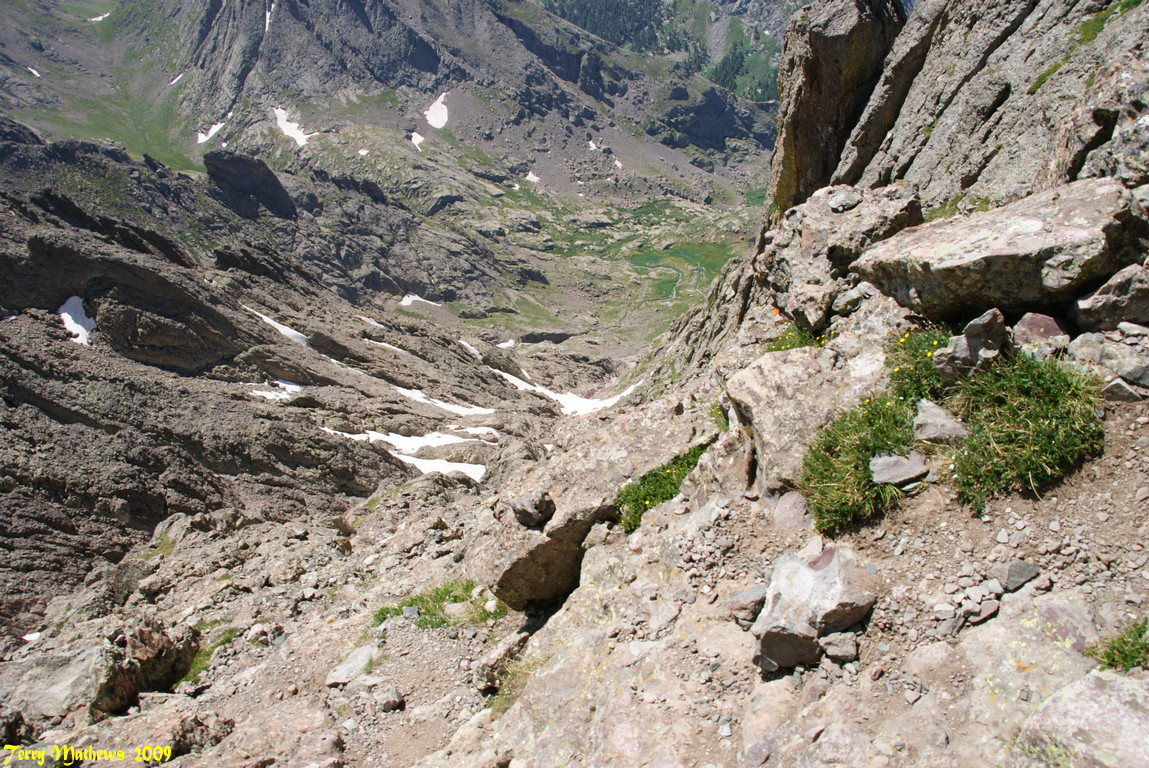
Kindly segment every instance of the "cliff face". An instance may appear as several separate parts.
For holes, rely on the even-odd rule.
[[[1127,72],[1126,84],[1141,65],[1148,8],[1137,4],[1071,0],[1032,0],[988,5],[977,0],[926,0],[917,4],[884,60],[879,81],[864,98],[864,109],[845,116],[838,129],[849,136],[843,141],[799,143],[782,128],[771,183],[778,210],[801,201],[811,189],[799,182],[802,168],[819,167],[821,183],[841,183],[872,187],[903,180],[917,187],[925,208],[966,200],[980,206],[1012,200],[1078,178],[1086,164],[1086,156],[1110,140],[1117,124],[1113,105],[1121,100],[1113,71]],[[794,133],[806,130],[807,122],[791,120],[818,106],[820,92],[832,93],[851,86],[841,69],[823,69],[823,57],[799,42],[807,38],[799,25],[791,36],[797,60],[787,66],[798,75],[788,88],[781,112]],[[884,33],[855,23],[877,49],[886,42]]]
[[[769,190],[775,210],[782,211],[805,200],[812,192],[830,182],[837,157],[862,112],[882,70],[882,63],[904,22],[904,14],[898,0],[847,1],[817,4],[796,13],[785,35],[779,70],[781,105],[778,121],[780,129],[771,163]]]

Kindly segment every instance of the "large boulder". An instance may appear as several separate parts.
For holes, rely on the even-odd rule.
[[[1127,190],[1113,179],[1090,179],[1069,184],[966,219],[942,220],[907,230],[868,249],[852,268],[905,306],[936,320],[951,320],[997,307],[1007,312],[1064,305],[1123,268],[1144,258]]]
[[[47,652],[0,664],[0,690],[7,691],[7,705],[21,713],[25,722],[42,727],[54,719],[76,714],[83,720],[123,713],[136,703],[141,692],[168,690],[188,672],[199,647],[199,632],[185,625],[168,628],[159,622],[145,618],[130,625],[105,632],[98,643],[57,652]]]
[[[1025,725],[1018,737],[1009,765],[1013,768],[1041,768],[1052,764],[1069,768],[1100,768],[1104,766],[1132,766],[1142,764],[1149,753],[1149,680],[1133,678],[1113,672],[1096,672],[1063,688],[1047,700]]]
[[[750,630],[758,640],[757,662],[766,672],[817,661],[824,651],[817,639],[846,629],[864,618],[876,601],[876,584],[858,561],[857,555],[848,546],[832,546],[822,549],[819,544],[796,553],[788,553],[777,560],[762,610]]]
[[[1149,322],[1149,270],[1143,264],[1133,264],[1119,271],[1096,291],[1078,301],[1074,313],[1079,326],[1086,330],[1114,330],[1123,321],[1144,324]]]
[[[849,357],[832,348],[805,347],[791,350],[768,353],[731,378],[727,385],[727,394],[744,415],[751,428],[757,455],[760,490],[765,492],[794,487],[799,479],[806,447],[820,428],[858,401],[864,394],[876,388],[883,377],[884,353],[876,347],[865,350],[860,356]]]

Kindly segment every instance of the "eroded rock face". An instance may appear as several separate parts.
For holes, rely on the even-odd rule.
[[[949,320],[997,307],[1005,311],[1022,311],[1065,304],[1124,267],[1143,258],[1136,221],[1130,210],[1130,195],[1119,182],[1109,179],[1080,181],[965,219],[940,221],[913,228],[868,249],[852,269],[903,305],[934,319]]]
[[[1139,7],[1122,14],[1112,14],[1094,39],[1084,40],[1078,27],[1101,9],[1100,5],[1071,0],[1037,0],[992,4],[976,0],[921,0],[886,58],[880,80],[851,134],[833,176],[833,182],[875,186],[903,179],[917,186],[927,208],[960,199],[1006,202],[1086,176],[1115,175],[1138,183],[1137,162],[1118,159],[1143,157],[1143,131],[1126,117],[1144,113],[1137,105],[1144,79],[1137,41],[1142,38],[1149,9]],[[1121,112],[1124,126],[1120,132],[1113,129],[1115,113]]]
[[[788,553],[775,561],[773,574],[761,613],[750,630],[758,640],[757,662],[766,672],[817,661],[824,651],[818,639],[845,629],[864,618],[877,599],[875,588],[855,554],[848,546],[830,546],[822,549],[820,544],[795,554]]]
[[[500,493],[500,521],[471,566],[477,580],[491,585],[495,594],[515,610],[564,598],[578,585],[583,542],[594,523],[614,515],[614,500],[624,485],[687,451],[691,446],[711,443],[718,435],[713,419],[700,408],[685,410],[679,402],[655,401],[631,412],[572,420],[555,438],[556,449],[545,461],[524,467],[510,477]]]
[[[882,62],[906,19],[898,0],[835,0],[814,5],[793,16],[784,40],[779,71],[781,105],[778,120],[780,128],[772,161],[768,198],[779,213],[804,201],[810,194],[830,181],[839,152],[862,112],[882,70]]]
[[[187,673],[199,648],[199,632],[185,625],[168,628],[156,621],[144,619],[130,625],[108,630],[102,642],[59,653],[43,653],[15,661],[0,663],[0,680],[8,693],[7,704],[21,712],[25,721],[43,728],[54,718],[62,718],[79,712],[94,718],[123,713],[137,702],[140,692],[168,690]]]

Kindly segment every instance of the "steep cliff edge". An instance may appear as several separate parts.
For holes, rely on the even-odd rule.
[[[836,139],[802,145],[789,136],[824,131],[818,118],[819,93],[854,92],[853,81],[842,68],[822,68],[823,58],[796,44],[807,36],[797,27],[790,49],[796,57],[787,67],[799,76],[788,84],[781,110],[787,125],[780,132],[779,151],[772,162],[771,190],[779,213],[805,198],[815,187],[797,182],[803,168],[822,168],[810,181],[876,187],[902,180],[916,186],[926,209],[963,202],[975,208],[1005,202],[1082,177],[1087,155],[1110,141],[1119,124],[1125,134],[1145,131],[1133,124],[1143,112],[1139,97],[1122,99],[1119,94],[1144,66],[1144,35],[1149,9],[1139,3],[1037,0],[988,6],[976,0],[930,0],[918,3],[885,56],[879,80],[862,99],[866,106],[834,122]],[[888,45],[888,34],[855,22],[854,33],[863,35],[876,51]],[[1120,100],[1134,110],[1118,121],[1112,105]],[[844,13],[837,3],[822,6],[824,14]]]

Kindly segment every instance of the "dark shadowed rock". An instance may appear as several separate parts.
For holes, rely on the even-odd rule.
[[[205,154],[204,161],[208,175],[222,195],[223,201],[238,214],[247,218],[254,218],[258,213],[258,209],[261,205],[277,217],[287,219],[294,218],[296,214],[295,203],[274,172],[261,160],[238,153],[222,151],[213,151]]]
[[[780,129],[771,163],[771,175],[767,196],[779,214],[802,202],[814,191],[830,182],[838,155],[863,111],[880,75],[884,59],[906,19],[898,0],[834,0],[811,6],[793,17],[783,41],[779,73],[781,107],[778,119]]]
[[[1141,264],[1133,264],[1119,271],[1096,291],[1078,300],[1073,317],[1083,329],[1091,331],[1116,329],[1120,323],[1124,321],[1142,324],[1149,322],[1149,270]]]

